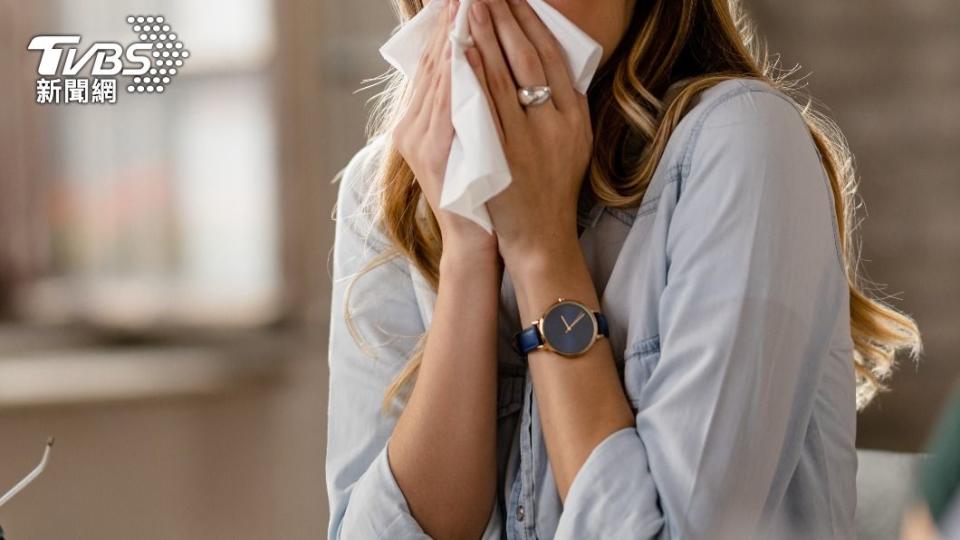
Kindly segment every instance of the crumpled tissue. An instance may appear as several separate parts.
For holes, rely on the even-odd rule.
[[[452,40],[451,111],[454,134],[443,182],[440,207],[468,218],[492,233],[494,228],[485,203],[511,185],[512,177],[491,110],[481,86],[464,54],[465,49],[471,41],[467,16],[472,0],[462,0],[450,35]],[[558,11],[543,0],[527,0],[548,29],[555,35],[565,54],[571,78],[577,91],[585,95],[598,67],[603,52],[600,45]],[[419,13],[404,24],[380,49],[381,56],[411,80],[415,79],[420,59],[431,37],[435,22],[442,12],[442,1],[431,0]]]

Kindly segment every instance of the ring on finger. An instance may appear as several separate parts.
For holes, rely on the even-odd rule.
[[[525,107],[532,107],[544,104],[551,98],[552,92],[550,86],[543,85],[545,86],[532,86],[522,87],[518,89],[518,98],[521,105]]]

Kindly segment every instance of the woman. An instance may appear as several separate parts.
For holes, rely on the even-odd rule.
[[[449,9],[413,82],[392,75],[373,141],[345,168],[339,190],[329,362],[331,371],[327,478],[331,510],[329,538],[853,538],[855,499],[855,413],[879,387],[900,347],[916,353],[920,344],[913,320],[866,296],[859,286],[851,236],[854,176],[843,141],[827,122],[796,104],[749,49],[726,0],[554,0],[548,1],[604,47],[602,66],[586,98],[573,89],[557,44],[525,1],[477,0],[468,19],[475,45],[466,52],[495,114],[514,182],[488,204],[496,234],[437,207],[451,136],[449,82]],[[549,85],[550,100],[522,106],[518,88]],[[419,0],[394,0],[405,19],[423,8]]]

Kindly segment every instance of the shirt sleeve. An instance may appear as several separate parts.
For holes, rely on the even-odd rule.
[[[364,197],[376,172],[375,156],[381,140],[375,140],[352,159],[342,175],[338,191],[332,275],[333,283],[328,356],[329,378],[328,433],[326,464],[326,479],[330,510],[328,538],[358,540],[387,539],[429,539],[414,518],[390,468],[386,447],[397,416],[381,414],[381,405],[385,390],[405,365],[418,336],[423,333],[424,327],[408,266],[403,258],[393,258],[358,277],[371,260],[382,255],[388,246],[386,236],[374,224],[371,205],[364,203]],[[344,305],[349,299],[349,313],[356,335],[348,327]],[[352,289],[348,299],[346,293],[352,282]]]
[[[679,193],[666,235],[667,279],[659,303],[659,348],[645,347],[643,360],[652,366],[635,399],[636,426],[613,433],[593,450],[570,486],[556,538],[765,538],[772,525],[764,519],[781,501],[799,457],[816,397],[821,368],[835,333],[848,326],[848,290],[836,239],[832,196],[813,140],[794,104],[774,92],[740,91],[707,103],[686,144],[677,187]]]

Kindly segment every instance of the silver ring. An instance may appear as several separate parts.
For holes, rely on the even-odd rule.
[[[548,101],[551,97],[551,88],[548,86],[531,86],[518,89],[518,96],[520,104],[525,107],[530,107],[540,105]]]

